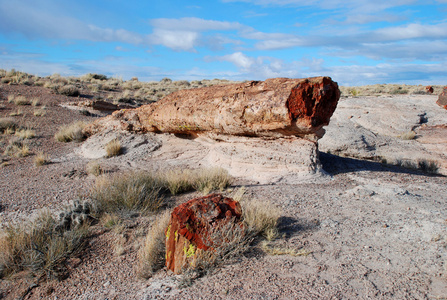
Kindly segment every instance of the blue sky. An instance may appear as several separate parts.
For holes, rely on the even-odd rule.
[[[0,68],[19,70],[42,76],[58,73],[65,76],[78,76],[90,72],[128,79],[136,75],[141,81],[159,80],[163,78],[194,80],[220,78],[236,80],[262,80],[273,77],[290,77],[299,78],[323,75],[330,76],[341,85],[359,85],[381,83],[431,84],[447,84],[447,0],[305,0],[279,0],[155,1],[79,0],[75,1],[53,0],[0,0]]]

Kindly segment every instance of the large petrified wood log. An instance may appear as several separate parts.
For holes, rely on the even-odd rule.
[[[243,226],[240,220],[242,212],[240,204],[232,199],[224,197],[220,194],[213,194],[193,199],[176,207],[172,212],[170,221],[165,233],[166,235],[166,267],[178,275],[186,265],[194,265],[196,257],[203,251],[213,251],[213,247],[218,247],[212,237],[211,233],[221,228],[230,223],[238,223]]]
[[[178,91],[171,94],[159,101],[133,110],[123,110],[115,112],[110,116],[97,121],[84,130],[87,135],[95,134],[105,128],[120,129],[138,132],[161,132],[196,135],[204,132],[242,136],[278,137],[286,135],[304,136],[309,135],[321,137],[324,132],[320,129],[328,123],[337,105],[340,95],[337,83],[332,81],[330,77],[314,77],[316,78],[298,79],[276,78],[263,81],[253,81],[237,84]]]

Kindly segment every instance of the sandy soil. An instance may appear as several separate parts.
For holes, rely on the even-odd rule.
[[[162,269],[150,280],[139,280],[135,274],[136,254],[150,218],[135,218],[128,220],[122,231],[106,230],[97,225],[92,228],[93,233],[86,250],[68,263],[69,275],[65,280],[40,282],[23,274],[17,279],[8,278],[0,281],[0,298],[13,299],[75,299],[368,299],[447,299],[447,178],[379,163],[321,153],[320,158],[326,175],[297,184],[258,185],[236,180],[233,187],[245,185],[248,197],[270,200],[283,208],[280,229],[284,236],[270,245],[307,251],[307,256],[267,255],[257,243],[244,255],[219,268],[185,288],[178,287],[182,279]],[[48,107],[44,117],[35,117],[31,106],[21,107],[26,116],[15,117],[19,123],[33,127],[38,136],[29,142],[32,154],[42,151],[50,155],[53,163],[42,167],[34,167],[33,155],[23,158],[10,158],[8,166],[0,168],[0,198],[2,223],[26,219],[40,208],[48,207],[55,211],[60,210],[72,200],[87,193],[96,178],[84,172],[88,159],[75,154],[80,144],[63,144],[54,141],[53,136],[60,125],[79,119],[90,120],[95,119],[57,105],[62,102],[73,101],[72,98],[52,94],[43,88],[0,85],[1,117],[6,116],[18,107],[6,101],[8,93],[39,96],[43,105]],[[131,168],[124,157],[113,161],[100,161],[112,171]],[[198,193],[190,193],[171,200],[179,203],[195,197]],[[2,153],[9,137],[3,137],[0,147]],[[123,246],[118,252],[117,245]]]

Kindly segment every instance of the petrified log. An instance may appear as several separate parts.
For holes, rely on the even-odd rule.
[[[340,95],[337,83],[332,81],[330,77],[314,77],[316,78],[298,79],[276,78],[263,81],[253,81],[236,84],[178,91],[171,94],[159,101],[133,110],[123,110],[115,112],[110,116],[97,121],[84,130],[87,135],[95,134],[105,128],[110,128],[140,132],[161,132],[197,135],[201,133],[212,133],[242,136],[277,137],[284,136],[305,136],[309,135],[319,137],[323,135],[322,126],[327,125],[335,109]]]
[[[431,86],[426,86],[425,89],[427,93],[432,94],[434,91],[433,87]]]
[[[172,212],[170,222],[166,230],[166,267],[178,275],[186,265],[194,265],[195,260],[201,251],[213,251],[213,247],[218,246],[213,243],[211,232],[224,226],[231,222],[239,223],[242,211],[239,203],[230,198],[226,198],[219,194],[213,194],[207,196],[193,199],[176,207]]]
[[[443,91],[441,93],[438,97],[438,99],[436,103],[440,106],[446,109],[447,109],[447,87],[444,87]]]

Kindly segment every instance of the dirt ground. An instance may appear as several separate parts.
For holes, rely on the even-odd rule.
[[[283,209],[280,225],[281,237],[269,246],[303,251],[308,255],[269,255],[256,243],[242,256],[214,270],[187,287],[179,287],[183,277],[174,275],[164,269],[148,280],[139,279],[135,272],[138,248],[144,235],[140,228],[149,221],[138,217],[130,219],[121,233],[94,225],[88,247],[80,256],[68,261],[68,277],[59,281],[39,281],[24,274],[0,280],[0,298],[13,299],[299,299],[447,299],[447,178],[380,163],[319,153],[325,174],[298,184],[282,184],[260,185],[236,180],[231,189],[245,186],[246,196],[274,202]],[[23,126],[33,127],[37,136],[30,141],[31,156],[23,158],[5,158],[8,164],[0,169],[0,214],[2,223],[27,219],[39,209],[47,207],[56,212],[79,196],[87,194],[96,177],[88,175],[85,168],[89,160],[74,153],[81,144],[56,142],[53,136],[60,126],[79,119],[90,121],[96,118],[58,106],[63,102],[74,101],[73,98],[52,94],[44,88],[35,87],[0,85],[0,117],[7,116],[18,107],[7,101],[7,94],[38,96],[46,107],[46,114],[40,117],[34,116],[32,106],[20,107],[24,114],[14,118]],[[52,163],[41,167],[34,166],[33,157],[41,150],[50,156]],[[176,202],[186,201],[199,194],[189,193],[176,198]],[[9,136],[1,136],[0,152],[5,149]],[[115,160],[109,171],[119,171],[119,160]]]

